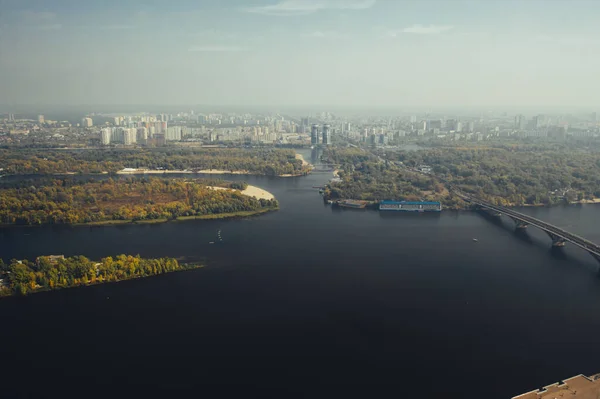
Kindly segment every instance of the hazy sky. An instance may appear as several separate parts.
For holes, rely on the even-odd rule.
[[[235,0],[208,1],[106,0],[0,0],[0,104],[161,104],[399,106],[415,105],[434,106],[463,105],[592,106],[600,106],[600,1],[522,0],[518,1],[404,0]]]

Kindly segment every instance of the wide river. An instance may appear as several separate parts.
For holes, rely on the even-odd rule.
[[[382,214],[374,211],[340,210],[324,204],[315,187],[331,179],[331,172],[295,178],[234,177],[272,192],[280,202],[280,211],[247,220],[201,221],[137,226],[57,228],[9,228],[0,230],[0,256],[6,260],[47,254],[84,255],[93,259],[122,253],[207,259],[207,268],[126,282],[73,289],[0,300],[0,397],[36,393],[49,398],[83,386],[82,395],[100,388],[114,389],[112,397],[132,388],[139,392],[155,388],[179,390],[199,397],[207,388],[202,384],[237,384],[245,394],[261,389],[265,397],[346,397],[360,394],[364,397],[477,398],[507,398],[574,375],[600,373],[600,283],[597,260],[573,246],[552,250],[548,236],[534,228],[518,234],[509,218],[496,222],[473,212],[445,212],[436,215]],[[583,205],[522,210],[600,243],[600,206]],[[318,388],[322,384],[337,385],[333,390]]]

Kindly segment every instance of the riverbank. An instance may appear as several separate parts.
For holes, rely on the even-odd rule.
[[[185,266],[180,269],[171,271],[165,273],[157,274],[146,276],[138,276],[112,281],[107,281],[90,283],[70,286],[50,288],[48,287],[44,287],[38,288],[32,291],[27,293],[26,295],[35,294],[44,292],[55,291],[80,287],[84,287],[100,285],[105,284],[114,284],[127,281],[146,278],[155,277],[165,274],[189,271],[202,268],[206,266],[202,264],[185,264]],[[12,297],[19,296],[18,294],[12,293],[6,288],[2,289],[0,287],[0,299]]]
[[[164,258],[148,259],[124,255],[119,255],[114,258],[109,257],[97,262],[80,257],[62,258],[58,260],[52,260],[51,257],[43,256],[37,258],[35,263],[47,262],[51,265],[62,264],[68,265],[66,275],[59,277],[49,272],[52,268],[33,273],[31,266],[33,262],[23,260],[19,261],[14,260],[10,267],[11,271],[18,276],[11,282],[11,274],[5,274],[3,281],[4,285],[0,285],[0,298],[33,294],[41,292],[53,291],[71,288],[113,283],[177,272],[192,270],[204,267],[202,263],[180,263],[174,258]],[[78,278],[75,274],[68,274],[76,268],[82,270],[83,276]]]
[[[190,170],[186,169],[182,170],[153,170],[138,168],[140,169],[128,168],[124,169],[116,172],[116,174],[121,175],[153,174],[215,174],[219,175],[223,174],[240,175],[249,175],[251,174],[248,170],[234,171],[222,170],[216,169],[194,170]]]
[[[273,194],[269,192],[258,187],[252,185],[248,185],[246,189],[242,190],[237,190],[224,187],[206,186],[210,188],[216,190],[240,191],[241,194],[259,199],[273,200],[275,198]]]
[[[227,213],[198,215],[192,216],[180,216],[175,219],[160,218],[158,219],[128,220],[109,220],[85,223],[71,224],[71,226],[81,227],[84,226],[102,226],[127,225],[162,224],[160,223],[177,222],[191,220],[206,220],[227,219],[242,218],[261,215],[278,210],[278,207],[270,207],[252,211],[243,211]],[[15,226],[13,225],[5,225],[8,226]]]

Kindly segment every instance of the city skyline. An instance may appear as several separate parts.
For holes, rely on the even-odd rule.
[[[255,106],[300,107],[322,104],[343,107],[488,107],[600,108],[600,84],[594,76],[600,64],[600,29],[593,23],[600,14],[600,4],[589,1],[468,2],[458,1],[397,2],[368,0],[278,0],[234,1],[116,2],[26,1],[4,0],[0,18],[0,104],[6,109],[22,104],[45,106],[84,104],[201,104],[225,106]]]

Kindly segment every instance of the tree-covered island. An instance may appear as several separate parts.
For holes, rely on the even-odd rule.
[[[278,209],[277,199],[256,198],[242,193],[249,186],[243,182],[228,182],[216,179],[127,178],[83,181],[68,179],[50,179],[39,185],[22,182],[13,186],[0,189],[0,223],[4,225],[83,224],[106,224],[140,222],[157,222],[180,219],[208,219],[247,216],[263,213]]]
[[[194,263],[181,263],[173,258],[166,258],[146,259],[139,256],[121,255],[114,257],[106,257],[97,262],[82,256],[66,257],[62,256],[39,256],[36,261],[20,260],[14,259],[7,263],[0,259],[0,296],[21,295],[42,291],[120,281],[197,268],[202,266]]]

